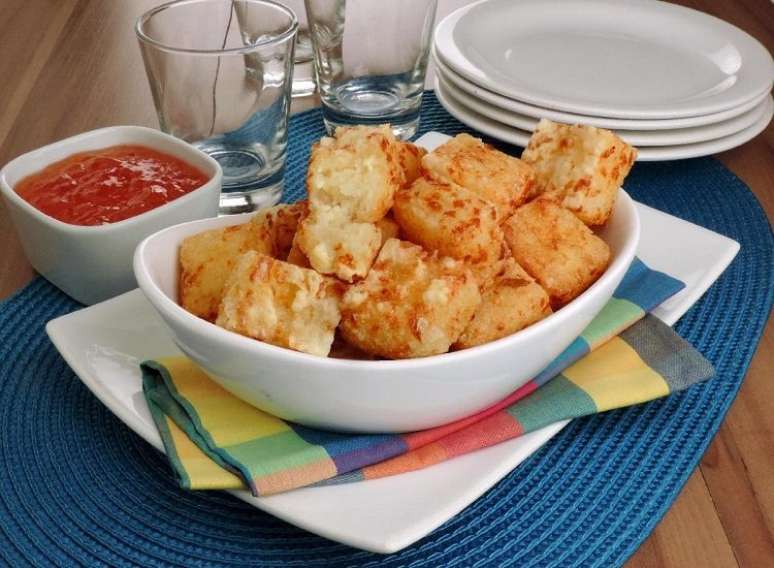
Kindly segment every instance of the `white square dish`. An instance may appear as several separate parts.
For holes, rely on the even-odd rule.
[[[422,538],[470,504],[564,427],[565,423],[559,423],[522,437],[415,472],[382,479],[334,486],[307,488],[269,497],[255,498],[246,491],[234,491],[236,496],[261,509],[300,527],[333,540],[374,552],[387,553],[399,550]],[[49,322],[47,330],[54,344],[85,385],[128,426],[159,450],[163,450],[160,438],[148,411],[142,392],[139,362],[145,359],[180,354],[164,324],[140,291],[136,290],[95,306],[66,315]],[[721,274],[737,253],[739,246],[735,241],[643,205],[636,204],[643,229],[637,255],[652,268],[666,272],[686,282],[686,288],[656,310],[654,314],[670,325],[679,319]]]

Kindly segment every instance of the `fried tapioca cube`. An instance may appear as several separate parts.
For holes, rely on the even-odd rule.
[[[566,304],[587,289],[607,268],[610,258],[610,250],[607,244],[597,236],[569,210],[546,198],[539,198],[518,209],[503,225],[506,239],[514,258],[548,293],[554,309]]]
[[[462,262],[427,251],[414,244],[390,238],[385,244],[366,278],[348,289],[342,300],[342,318],[339,329],[346,342],[370,354],[395,359],[427,356],[446,352],[468,324],[481,300],[477,284],[470,271]]]
[[[339,302],[344,286],[330,278],[324,277],[312,270],[306,269],[254,252],[247,252],[239,257],[236,265],[226,284],[216,324],[231,331],[275,345],[321,356],[328,355],[340,317]]]
[[[422,166],[431,176],[456,183],[475,193],[495,206],[500,220],[504,220],[519,206],[526,201],[531,194],[535,179],[531,166],[516,158],[499,151],[482,141],[467,134],[460,134],[428,154],[422,160]]]
[[[495,207],[475,193],[451,182],[419,177],[412,185],[397,191],[393,208],[394,216],[401,228],[404,238],[429,250],[466,262],[480,279],[486,280],[494,273],[496,262],[500,259],[503,242],[503,233],[499,226]]]
[[[421,175],[421,163],[423,156],[427,154],[426,149],[408,142],[398,142],[398,160],[403,172],[403,185],[408,186]]]
[[[303,201],[292,204],[284,204],[258,211],[253,217],[250,222],[254,227],[261,239],[272,243],[272,250],[270,255],[277,259],[284,260],[288,257],[299,224],[307,212],[307,201]]]
[[[188,237],[181,243],[179,253],[180,270],[179,277],[179,301],[182,307],[191,313],[213,322],[217,316],[225,282],[233,268],[239,255],[248,251],[255,251],[265,254],[272,254],[274,250],[274,243],[272,235],[264,231],[259,231],[254,223],[249,223],[210,230]]]
[[[587,225],[603,225],[611,214],[619,188],[632,167],[637,155],[636,149],[625,142],[611,131],[588,126],[559,124],[543,119],[539,123],[522,155],[522,160],[532,165],[536,173],[538,192],[549,195],[574,213]]]
[[[300,225],[296,238],[296,243],[313,268],[323,274],[332,275],[351,283],[356,277],[365,277],[382,244],[382,233],[376,224],[351,221],[348,214],[343,208],[336,206],[321,206],[312,210]]]
[[[335,138],[325,137],[313,146],[307,174],[307,187],[311,212],[320,207],[341,207],[352,221],[374,223],[383,217],[391,207],[394,193],[402,184],[404,175],[398,160],[398,144],[389,126],[374,127],[356,126],[337,129]]]
[[[482,301],[469,324],[454,345],[454,349],[463,349],[487,343],[510,335],[552,314],[548,295],[538,283],[523,270],[513,258],[509,257],[499,263],[499,270],[482,294]]]

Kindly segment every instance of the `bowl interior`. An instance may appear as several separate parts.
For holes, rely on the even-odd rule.
[[[194,221],[165,229],[151,236],[139,247],[136,262],[140,268],[146,271],[151,285],[162,295],[175,304],[174,311],[185,312],[178,304],[178,280],[179,246],[186,237],[208,230],[247,222],[253,214],[246,214]],[[610,246],[612,255],[610,265],[605,273],[590,289],[551,316],[514,335],[519,335],[525,331],[534,332],[550,319],[570,317],[576,306],[582,305],[584,296],[591,293],[593,289],[604,284],[606,280],[623,274],[630,264],[635,252],[639,236],[639,222],[633,201],[624,190],[620,190],[612,217],[608,224],[597,233]]]

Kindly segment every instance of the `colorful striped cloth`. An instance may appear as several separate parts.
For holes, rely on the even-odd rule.
[[[189,489],[249,488],[254,495],[268,495],[308,485],[372,479],[415,470],[522,435],[555,422],[640,403],[679,391],[714,374],[711,365],[668,326],[646,313],[684,287],[682,283],[665,274],[651,270],[636,258],[612,299],[575,342],[537,377],[491,408],[454,423],[424,431],[400,435],[353,435],[317,430],[281,420],[249,405],[218,386],[187,358],[180,356],[146,362],[142,364],[145,396],[180,484]]]

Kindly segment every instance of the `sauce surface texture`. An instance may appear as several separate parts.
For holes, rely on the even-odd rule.
[[[26,201],[44,213],[66,223],[77,225],[99,225],[113,223],[130,218],[170,202],[200,187],[208,181],[209,176],[186,162],[175,157],[141,145],[120,145],[75,154],[21,180],[13,189]]]

